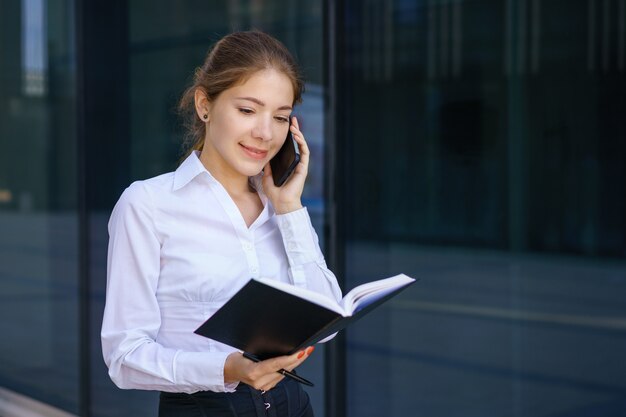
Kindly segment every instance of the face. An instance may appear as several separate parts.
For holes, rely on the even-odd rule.
[[[234,86],[220,94],[216,100],[209,102],[206,98],[195,101],[199,116],[203,120],[203,115],[208,114],[206,121],[206,135],[201,160],[214,176],[230,178],[256,176],[281,147],[287,135],[294,94],[291,80],[283,73],[273,70],[264,70],[254,74],[244,83]]]

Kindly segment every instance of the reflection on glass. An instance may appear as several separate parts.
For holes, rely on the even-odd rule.
[[[546,416],[619,415],[626,407],[625,365],[621,359],[626,331],[626,210],[626,134],[622,114],[626,114],[624,70],[620,63],[624,8],[617,1],[473,1],[347,1],[341,11],[339,54],[340,137],[349,141],[347,155],[341,155],[348,183],[341,203],[346,216],[347,287],[402,272],[422,279],[390,304],[348,331],[348,415],[353,416]]]
[[[74,39],[68,35],[65,17],[71,14],[72,2],[48,3],[42,0],[24,0],[20,2],[2,2],[0,41],[2,56],[0,60],[0,183],[0,307],[2,342],[0,346],[0,386],[71,412],[78,410],[78,302],[77,297],[78,269],[76,184],[75,123],[74,110],[75,96],[71,86],[75,76],[69,69],[75,58],[72,52]]]
[[[23,87],[24,95],[38,96],[42,96],[46,93],[45,77],[47,69],[47,44],[46,21],[44,17],[46,14],[45,5],[43,0],[22,0],[22,31]]]

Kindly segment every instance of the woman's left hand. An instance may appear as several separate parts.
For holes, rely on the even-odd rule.
[[[293,136],[299,147],[300,155],[300,160],[293,173],[281,187],[277,187],[274,185],[270,163],[267,163],[264,169],[263,184],[263,190],[270,200],[275,210],[276,214],[285,214],[302,208],[301,198],[308,170],[309,158],[310,152],[306,142],[302,133],[299,129],[299,124],[296,117],[292,117],[292,123],[290,127]]]

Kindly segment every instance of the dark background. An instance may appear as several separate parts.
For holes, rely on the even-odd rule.
[[[626,415],[626,366],[622,358],[626,343],[626,0],[516,0],[172,1],[0,0],[0,335],[0,386],[81,416],[156,415],[156,394],[118,390],[107,377],[99,342],[106,276],[107,219],[116,200],[130,182],[174,170],[181,155],[182,132],[173,108],[212,43],[231,30],[259,28],[281,39],[300,61],[308,80],[304,104],[296,109],[313,155],[305,196],[328,261],[346,292],[358,284],[403,272],[421,279],[419,283],[315,353],[301,372],[317,384],[310,392],[318,415],[330,417],[407,416],[613,417]]]

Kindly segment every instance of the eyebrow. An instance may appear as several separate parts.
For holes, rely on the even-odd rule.
[[[237,99],[246,100],[251,101],[261,106],[265,106],[265,103],[262,101],[256,98],[252,97],[237,97]],[[287,105],[286,106],[282,106],[277,109],[279,110],[292,110],[292,107]]]

